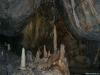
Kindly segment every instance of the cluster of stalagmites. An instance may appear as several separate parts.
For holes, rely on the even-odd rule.
[[[13,74],[14,75],[70,75],[68,67],[68,62],[66,58],[65,57],[65,46],[62,44],[61,43],[60,50],[57,48],[57,35],[56,28],[54,25],[54,39],[53,37],[54,41],[53,39],[54,49],[54,53],[51,53],[50,50],[46,50],[46,45],[44,45],[44,49],[43,50],[39,50],[37,52],[36,57],[33,57],[31,52],[27,52],[27,55],[25,55],[25,51],[24,47],[22,50],[21,61],[20,69],[19,67]],[[41,58],[40,59],[41,54],[44,56]],[[27,57],[27,61],[26,63],[26,59]],[[42,51],[44,52],[42,53],[41,51]]]
[[[68,63],[64,55],[65,53],[64,45],[61,45],[60,50],[55,54],[51,54],[50,51],[48,51],[46,50],[46,46],[44,46],[44,49],[43,58],[40,58],[41,52],[42,51],[38,50],[35,58],[32,58],[32,53],[30,52],[27,53],[29,54],[25,55],[25,49],[24,48],[22,49],[21,64],[19,68],[17,69],[16,70],[13,74],[14,75],[69,75]],[[25,58],[25,56],[27,59],[27,63]]]

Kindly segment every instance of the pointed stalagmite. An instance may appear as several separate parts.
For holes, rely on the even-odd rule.
[[[54,37],[53,39],[54,49],[55,54],[57,51],[57,35],[56,26],[54,24],[54,31],[53,29]]]
[[[47,57],[47,52],[45,44],[44,47],[44,57]]]
[[[26,57],[28,62],[32,62],[33,60],[32,56],[33,56],[31,51],[27,51],[26,55],[27,53]]]
[[[11,49],[10,44],[7,44],[7,48],[9,52]]]
[[[4,54],[2,50],[1,54],[3,57]]]
[[[39,49],[36,54],[35,62],[38,62],[40,60],[40,56],[41,54],[40,49]]]
[[[64,59],[65,55],[64,57],[65,53],[65,47],[62,43],[60,46],[60,59]]]
[[[70,73],[68,65],[67,56],[65,59],[65,47],[62,43],[60,46],[60,54],[59,65],[64,74],[65,75],[70,75]]]
[[[26,49],[22,48],[22,52],[21,59],[21,64],[20,68],[21,70],[25,70],[26,68],[26,61],[25,50]]]

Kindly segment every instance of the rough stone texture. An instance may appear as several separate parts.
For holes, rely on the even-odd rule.
[[[31,0],[16,0],[18,1],[14,0],[0,0],[0,34],[2,34],[8,36],[14,36],[19,34],[23,28],[23,26],[24,28],[27,22],[27,18],[29,18],[33,13],[33,1]]]
[[[77,0],[72,0],[70,4],[70,0],[64,0],[62,1],[62,5],[64,8],[64,14],[66,22],[70,30],[77,38],[82,38],[80,39],[84,38],[82,39],[93,40],[100,41],[100,37],[99,39],[100,35],[100,17],[99,13],[97,14],[93,4],[92,1],[93,0],[89,0],[81,2],[80,0],[76,1]],[[99,10],[98,8],[97,10]],[[98,6],[98,3],[97,4]]]
[[[94,0],[96,1],[95,4],[97,12],[100,14],[100,9],[99,11],[100,7],[100,0]]]

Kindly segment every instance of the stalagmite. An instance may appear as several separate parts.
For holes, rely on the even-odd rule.
[[[65,55],[64,57],[65,53],[65,47],[62,43],[60,46],[60,59],[64,59]]]
[[[54,26],[54,32],[53,30],[54,34],[53,42],[54,46],[54,51],[56,54],[57,50],[57,35],[56,26]]]
[[[63,71],[64,75],[70,75],[70,71],[69,70],[67,58],[65,58],[65,46],[62,44],[61,43],[60,50],[60,54],[59,65],[61,70]]]
[[[31,51],[27,51],[27,53],[26,57],[28,62],[32,62],[33,60],[32,56],[33,56]]]
[[[9,52],[11,49],[10,44],[7,44],[7,48]]]
[[[36,54],[36,57],[34,62],[36,63],[37,62],[40,60],[40,56],[41,54],[40,49],[39,49]]]
[[[26,49],[22,48],[22,52],[21,59],[21,64],[20,68],[21,70],[25,70],[26,68],[25,69],[26,63],[25,64],[26,60],[25,55],[25,50]]]
[[[3,57],[4,54],[2,50],[1,54]]]
[[[47,56],[46,46],[44,44],[44,57],[48,57]]]

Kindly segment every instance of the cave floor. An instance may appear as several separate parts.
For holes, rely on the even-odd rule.
[[[19,69],[20,65],[20,57],[19,57],[13,53],[9,51],[7,53],[5,50],[1,49],[0,50],[0,75],[51,75],[53,74],[49,74],[47,70],[47,73],[45,70],[42,74],[41,72],[43,71],[34,70],[36,69],[32,67],[29,67],[29,70],[23,71],[22,71]],[[83,67],[85,68],[80,67],[76,66],[78,67],[71,66],[70,69],[71,75],[83,75],[81,74],[88,75],[86,73],[100,73],[100,66],[99,68],[95,67]],[[5,52],[2,53],[3,50]],[[34,73],[31,72],[34,71]],[[29,73],[30,71],[31,73],[32,74]],[[26,62],[29,63],[31,62]],[[100,74],[96,74],[98,75]]]

